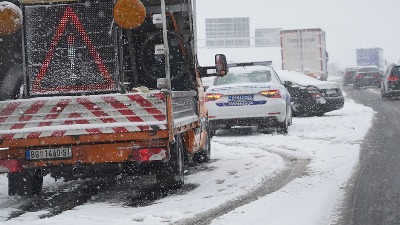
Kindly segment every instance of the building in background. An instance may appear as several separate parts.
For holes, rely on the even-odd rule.
[[[281,68],[281,56],[280,33],[281,28],[263,28],[257,29],[251,28],[250,20],[249,17],[234,17],[230,18],[205,18],[205,37],[197,39],[198,60],[203,65],[214,65],[214,55],[222,53],[227,56],[227,60],[231,63],[240,62],[267,61],[272,61],[274,68],[279,69]]]
[[[250,24],[249,17],[239,17],[235,18],[206,18],[206,46],[211,48],[216,47],[218,48],[223,47],[250,47]]]

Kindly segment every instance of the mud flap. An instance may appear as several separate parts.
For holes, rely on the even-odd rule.
[[[210,132],[207,132],[206,137],[204,149],[201,149],[199,152],[195,153],[193,160],[197,163],[202,163],[209,162],[209,161],[211,157],[211,137]]]
[[[171,157],[169,162],[164,164],[156,173],[157,182],[161,188],[180,188],[184,183],[184,146],[181,135],[177,135],[175,138],[175,143],[171,147]]]

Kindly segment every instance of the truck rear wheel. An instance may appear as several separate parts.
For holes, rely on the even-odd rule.
[[[199,152],[195,153],[193,160],[197,163],[202,163],[207,162],[210,160],[211,156],[211,136],[209,132],[207,132],[206,137],[204,149],[200,150]]]
[[[176,143],[172,144],[170,154],[171,154],[170,161],[162,166],[156,173],[157,182],[163,188],[167,187],[172,188],[180,188],[184,183],[184,146],[181,135],[177,135],[175,138],[175,142]]]
[[[33,175],[28,172],[16,173],[9,173],[8,176],[8,194],[11,195],[30,196],[39,195],[41,192],[43,184],[43,178],[40,173],[38,171]]]

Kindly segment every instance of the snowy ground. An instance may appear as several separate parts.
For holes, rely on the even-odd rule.
[[[351,100],[347,100],[343,109],[328,113],[323,117],[301,118],[294,118],[293,122],[288,135],[266,134],[248,132],[243,134],[236,134],[225,132],[219,134],[212,139],[212,161],[207,165],[208,169],[203,171],[186,176],[186,184],[199,184],[196,188],[185,194],[173,195],[157,201],[153,204],[136,208],[123,206],[117,203],[108,203],[95,201],[84,204],[54,217],[39,219],[39,215],[47,213],[42,211],[27,213],[19,217],[5,221],[13,207],[7,207],[7,203],[18,197],[7,197],[7,180],[5,175],[0,175],[0,220],[4,224],[72,224],[78,225],[105,224],[143,224],[148,225],[169,224],[193,217],[207,211],[211,211],[224,203],[234,200],[250,192],[258,187],[267,179],[277,175],[287,166],[289,161],[305,161],[309,162],[305,173],[274,193],[265,196],[249,204],[240,207],[212,221],[213,225],[225,224],[236,225],[249,224],[300,225],[329,224],[336,220],[338,213],[338,209],[344,197],[344,187],[358,161],[360,144],[372,123],[374,112],[369,108],[356,104]],[[45,179],[45,186],[54,185],[54,181],[50,179]]]

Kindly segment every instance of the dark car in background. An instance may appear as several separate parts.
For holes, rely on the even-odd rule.
[[[386,99],[394,97],[399,97],[400,95],[400,65],[394,64],[390,64],[384,74],[382,78],[381,85],[381,95],[383,99]]]
[[[362,67],[358,67],[354,77],[353,88],[356,89],[366,86],[375,86],[380,87],[381,85],[382,74],[378,67],[374,66],[366,66]]]
[[[357,67],[348,67],[350,68],[346,68],[343,75],[343,83],[342,81],[343,86],[345,86],[349,84],[353,84],[354,78],[354,76],[357,70]]]
[[[319,80],[295,71],[281,70],[277,70],[278,75],[291,95],[293,116],[322,116],[324,113],[343,108],[344,104],[344,98],[341,89],[337,83]]]

